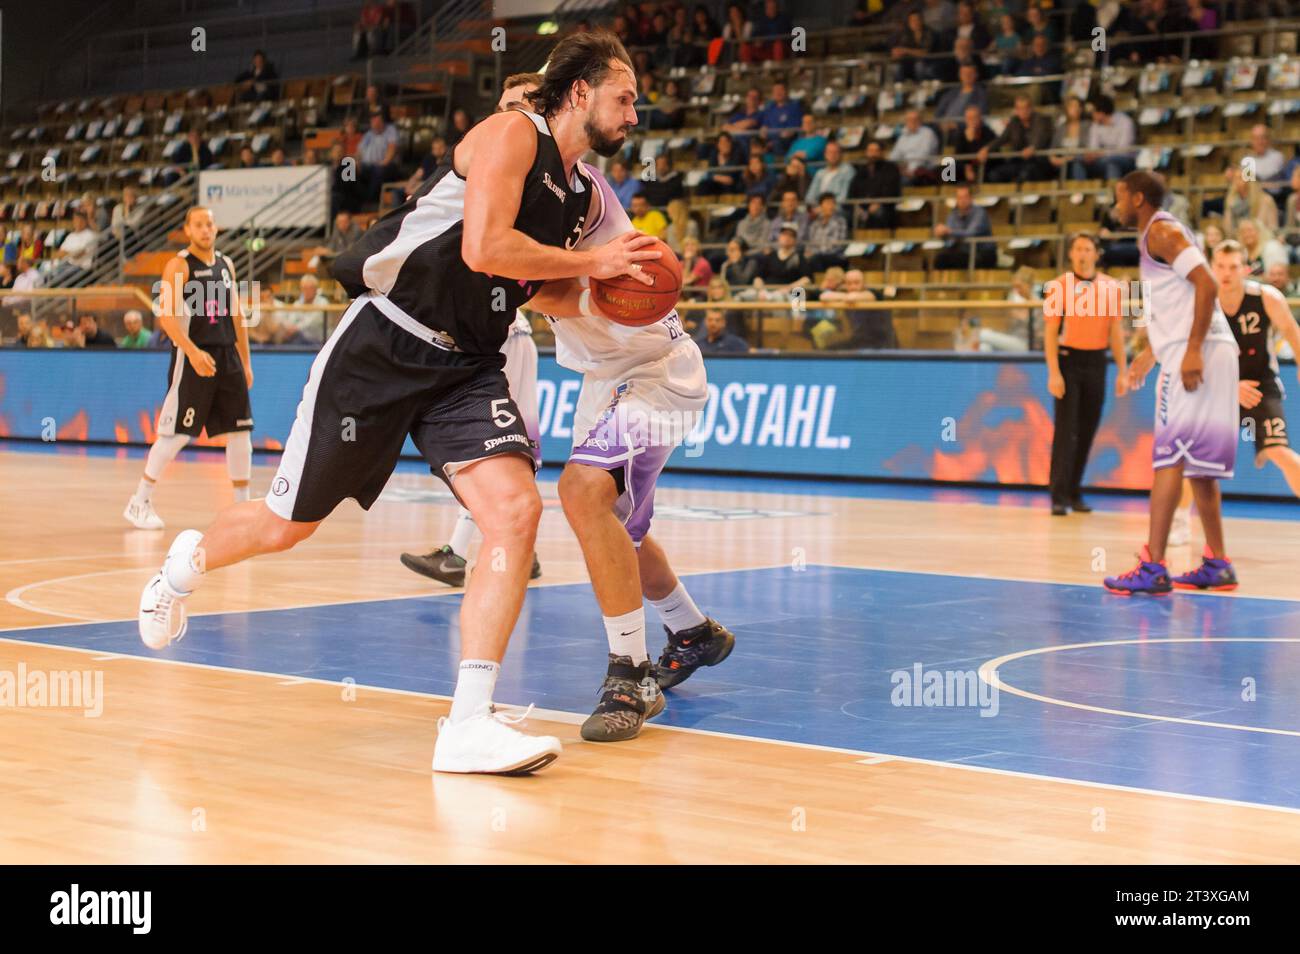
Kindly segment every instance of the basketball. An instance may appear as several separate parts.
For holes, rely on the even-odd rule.
[[[644,326],[662,319],[678,302],[682,285],[682,273],[680,261],[668,245],[657,238],[654,243],[644,246],[645,250],[657,250],[663,253],[661,259],[642,261],[642,269],[653,278],[653,284],[648,285],[628,274],[605,280],[592,278],[590,285],[592,301],[614,322],[630,326]]]

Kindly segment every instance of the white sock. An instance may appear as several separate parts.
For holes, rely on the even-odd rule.
[[[467,660],[460,662],[450,715],[451,723],[460,722],[475,715],[484,703],[490,704],[500,667],[498,662],[483,660]]]
[[[613,655],[630,657],[633,665],[638,665],[648,659],[646,644],[644,609],[639,607],[634,611],[615,617],[603,617],[610,650]]]
[[[150,503],[152,492],[155,485],[152,481],[142,477],[134,494],[134,499],[140,503]]]
[[[204,567],[199,545],[203,538],[194,531],[187,531],[194,539],[186,541],[186,545],[176,551],[172,558],[166,561],[166,582],[174,589],[182,593],[189,593],[196,589],[206,572]]]
[[[250,488],[248,484],[233,485],[234,499],[237,502],[242,502],[250,499]]]
[[[467,557],[469,548],[476,530],[476,526],[469,511],[462,507],[449,544],[452,550],[461,557]]]
[[[660,600],[650,600],[666,627],[674,633],[693,628],[705,622],[706,618],[697,606],[680,580],[677,586],[668,596]]]

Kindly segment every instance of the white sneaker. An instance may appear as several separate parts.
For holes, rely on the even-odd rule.
[[[549,736],[529,736],[509,726],[524,720],[532,710],[532,706],[517,718],[493,711],[490,704],[485,704],[470,718],[453,724],[448,717],[440,717],[432,769],[439,772],[520,775],[537,771],[553,762],[561,753],[561,743],[557,738]]]
[[[168,563],[176,557],[178,549],[184,549],[187,554],[192,550],[191,539],[202,539],[202,534],[196,530],[187,530],[177,536],[170,547],[161,571],[152,578],[142,592],[139,606],[138,621],[139,632],[142,640],[149,648],[159,650],[184,637],[188,623],[184,600],[191,594],[178,591],[168,583],[166,574]]]
[[[163,529],[165,525],[149,501],[140,501],[133,496],[128,502],[123,514],[124,518],[138,529],[153,530]]]
[[[1188,544],[1190,540],[1190,522],[1189,509],[1180,509],[1176,510],[1171,526],[1167,542],[1167,546],[1183,546]]]

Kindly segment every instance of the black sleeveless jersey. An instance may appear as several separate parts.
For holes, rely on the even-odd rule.
[[[495,276],[473,271],[464,262],[461,251],[466,180],[454,170],[454,149],[451,162],[441,165],[405,204],[379,220],[353,245],[336,258],[330,270],[352,298],[370,292],[379,293],[420,324],[450,336],[460,350],[472,354],[497,357],[518,308],[536,294],[542,282]],[[592,184],[578,163],[569,178],[546,118],[520,108],[536,128],[537,154],[527,175],[514,227],[543,245],[571,248],[577,245],[589,207]],[[511,143],[501,142],[499,148],[513,148]]]
[[[200,347],[234,345],[236,338],[232,315],[231,304],[235,294],[234,269],[228,257],[216,251],[212,264],[205,263],[185,249],[178,254],[185,266],[182,297],[183,309],[177,309],[178,313],[187,315],[189,319],[187,333],[191,340]]]
[[[1239,378],[1260,381],[1262,389],[1276,384],[1278,369],[1275,357],[1270,348],[1271,323],[1265,308],[1264,293],[1259,282],[1247,279],[1241,303],[1235,313],[1224,312],[1240,350],[1239,365]]]

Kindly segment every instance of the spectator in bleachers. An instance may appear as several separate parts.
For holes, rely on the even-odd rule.
[[[1198,245],[1207,258],[1211,256],[1214,249],[1226,239],[1226,234],[1221,226],[1221,219],[1204,220],[1198,239]]]
[[[811,178],[806,171],[806,164],[801,157],[795,156],[787,161],[783,172],[776,180],[773,189],[773,193],[779,196],[787,191],[792,190],[801,198],[806,195],[811,185]]]
[[[718,274],[727,286],[750,286],[758,270],[758,262],[747,254],[749,246],[745,239],[738,236],[729,241],[726,248],[726,257],[719,270]]]
[[[353,29],[352,39],[353,59],[360,59],[382,53],[384,49],[385,31],[384,27],[385,5],[377,1],[363,4],[359,18]]]
[[[784,137],[792,137],[802,124],[803,108],[801,102],[789,97],[786,82],[777,79],[772,85],[772,98],[763,109],[759,126],[765,134],[770,135],[774,133]]]
[[[1289,257],[1284,245],[1275,238],[1273,232],[1254,219],[1247,218],[1238,221],[1234,238],[1244,246],[1246,261],[1251,266],[1251,276],[1262,277],[1270,267],[1276,264],[1286,264]]]
[[[766,212],[766,199],[762,194],[751,193],[748,197],[748,206],[747,215],[737,223],[734,235],[734,239],[743,241],[748,247],[758,251],[766,250],[769,245],[769,237],[772,226]]]
[[[106,202],[100,202],[89,192],[84,192],[77,207],[86,212],[89,227],[97,233],[105,231],[109,227],[111,220],[111,210]]]
[[[679,257],[681,262],[683,275],[683,288],[694,289],[705,289],[714,275],[713,268],[701,252],[699,239],[693,235],[683,239]]]
[[[1051,143],[1051,149],[1082,149],[1087,145],[1090,122],[1085,116],[1083,102],[1077,97],[1067,97],[1062,118],[1055,129]],[[1067,166],[1073,161],[1072,157],[1064,155],[1052,155],[1048,160],[1054,168],[1059,169],[1063,166]]]
[[[783,59],[787,58],[793,26],[792,18],[780,7],[778,0],[765,0],[762,14],[754,19],[753,36],[757,39],[753,46],[755,60]]]
[[[1295,297],[1296,287],[1290,276],[1289,268],[1285,263],[1274,263],[1269,266],[1263,279],[1287,297]]]
[[[890,312],[881,310],[844,309],[838,311],[833,319],[820,321],[811,328],[809,334],[816,348],[824,350],[897,349],[897,340]],[[876,295],[866,287],[864,274],[859,268],[846,271],[842,290],[823,290],[818,300],[824,302],[837,301],[847,303],[876,301]]]
[[[1180,221],[1191,224],[1192,220],[1190,200],[1184,195],[1176,192],[1166,184],[1166,190],[1161,209],[1168,212]],[[1162,175],[1160,180],[1164,181]]]
[[[1078,44],[1090,43],[1094,35],[1094,30],[1097,25],[1098,10],[1091,1],[1083,2],[1076,1],[1073,6],[1068,12],[1065,34],[1071,40]]]
[[[1285,204],[1283,226],[1286,241],[1291,247],[1291,255],[1292,261],[1300,262],[1300,164],[1292,170],[1290,178],[1291,190]]]
[[[722,29],[718,22],[714,19],[705,5],[698,2],[694,7],[686,38],[691,50],[686,66],[693,68],[706,64],[710,44],[722,37]]]
[[[1029,97],[1023,94],[1016,97],[1013,114],[1000,135],[980,151],[979,160],[986,164],[986,180],[994,182],[1029,181],[1051,179],[1054,174],[1050,162],[1038,152],[1050,148],[1053,136],[1053,123],[1049,117],[1035,110]],[[988,157],[990,152],[1011,152],[1019,155],[990,162]]]
[[[992,37],[984,23],[977,16],[974,4],[968,0],[961,0],[956,6],[955,16],[954,39],[963,38],[969,39],[976,51],[981,51],[988,47],[991,41]]]
[[[1081,162],[1084,175],[1077,178],[1101,178],[1113,183],[1136,168],[1136,126],[1128,115],[1116,109],[1112,97],[1100,94],[1092,102],[1092,120],[1085,152]]]
[[[1028,55],[1017,63],[1013,71],[1014,75],[1039,77],[1054,76],[1062,74],[1062,64],[1059,54],[1049,49],[1048,41],[1045,34],[1040,33],[1035,35],[1031,41]],[[1044,84],[1040,87],[1045,102],[1052,102],[1056,91],[1055,85]]]
[[[751,44],[753,33],[753,25],[741,3],[733,2],[728,4],[726,12],[726,21],[722,29],[722,37],[724,44],[720,61],[722,65],[750,61],[752,57]]]
[[[780,202],[775,216],[771,222],[766,245],[770,246],[776,244],[783,229],[790,227],[794,229],[796,241],[802,243],[806,237],[810,219],[808,213],[801,205],[801,196],[806,192],[788,188],[780,192]]]
[[[855,169],[843,160],[843,150],[839,143],[833,140],[827,143],[825,152],[826,162],[814,175],[808,190],[804,196],[806,204],[811,205],[814,200],[826,193],[831,193],[839,204],[848,201],[850,187],[854,179]]]
[[[120,245],[125,255],[129,256],[134,254],[137,244],[137,234],[144,221],[145,209],[139,200],[138,193],[135,187],[129,185],[124,187],[121,201],[113,208],[110,228],[114,237]]]
[[[695,339],[701,351],[706,354],[725,353],[744,353],[749,351],[749,346],[745,340],[727,330],[727,317],[725,309],[708,309],[705,313],[703,332]]]
[[[53,254],[59,264],[52,276],[52,283],[56,288],[82,280],[93,268],[95,255],[98,245],[98,234],[90,228],[87,213],[79,209],[73,215],[73,228]]]
[[[1285,182],[1283,171],[1286,161],[1282,153],[1272,145],[1270,129],[1265,124],[1256,124],[1250,131],[1250,144],[1243,158],[1243,164],[1247,159],[1254,168],[1253,175],[1258,182],[1277,187]]]
[[[974,68],[977,79],[982,79],[986,73],[987,67],[979,55],[970,39],[959,37],[953,43],[951,56],[939,62],[939,73],[938,78],[946,82],[954,82],[958,81],[961,69],[967,66]]]
[[[622,207],[626,210],[630,207],[632,198],[643,184],[640,180],[629,175],[627,164],[620,159],[615,159],[610,162],[608,180]]]
[[[0,262],[0,290],[3,290],[12,288],[15,275],[14,267],[6,262]]]
[[[1234,164],[1227,167],[1225,177],[1228,183],[1228,191],[1223,200],[1224,229],[1230,234],[1234,232],[1239,221],[1248,218],[1254,219],[1270,230],[1277,230],[1279,221],[1278,210],[1275,201],[1256,179],[1247,179],[1239,166]]]
[[[848,267],[848,261],[844,254],[848,241],[848,223],[839,210],[836,196],[828,191],[819,196],[816,215],[808,225],[805,249],[810,258],[810,266],[813,272],[820,272],[832,266]]]
[[[667,229],[667,220],[661,212],[651,206],[644,191],[640,191],[633,196],[630,211],[631,224],[635,230],[657,237],[662,238]],[[643,186],[650,183],[642,183]]]
[[[975,245],[974,268],[995,268],[996,254],[994,245],[987,242],[972,242],[971,240],[992,235],[992,228],[986,211],[974,203],[972,187],[966,184],[958,184],[955,191],[955,206],[949,213],[945,222],[936,226],[934,230],[936,237],[948,240],[946,246],[935,255],[935,267],[942,269],[963,269],[969,266],[971,244]]]
[[[807,286],[811,281],[812,268],[807,258],[798,248],[800,229],[794,221],[777,222],[776,230],[777,234],[776,245],[760,259],[755,284],[761,288],[770,285],[785,287],[792,286]]]
[[[893,61],[890,78],[893,82],[920,81],[937,78],[938,68],[936,61],[926,57],[939,51],[938,38],[932,30],[925,25],[922,15],[917,11],[907,15],[905,26],[890,42],[890,56]]]
[[[1024,352],[1028,350],[1031,333],[1036,344],[1042,341],[1042,317],[1039,309],[1026,307],[1009,309],[1007,315],[1011,320],[1005,332],[985,327],[979,319],[970,320],[973,349],[984,352]],[[1013,276],[1012,286],[1006,297],[1009,302],[1028,302],[1035,298],[1033,289],[1035,276],[1032,268],[1025,266],[1016,270]]]
[[[828,140],[825,130],[818,128],[816,117],[810,113],[805,113],[801,119],[799,134],[793,139],[786,153],[787,159],[796,156],[801,156],[806,163],[817,163],[823,158]]]
[[[699,226],[691,216],[688,204],[684,198],[679,197],[667,202],[668,224],[664,233],[661,237],[668,246],[680,257],[683,253],[686,240],[692,238],[699,240]]]
[[[43,287],[44,281],[34,259],[26,257],[18,257],[16,264],[16,272],[11,286],[12,292],[22,292],[37,288]],[[0,303],[6,307],[13,308],[31,307],[32,299],[19,295],[8,295]]]
[[[653,178],[642,182],[640,192],[645,195],[650,204],[659,208],[666,208],[671,200],[684,197],[684,186],[681,174],[672,168],[670,155],[665,151],[655,157],[655,174]]]
[[[958,85],[941,94],[935,113],[935,118],[948,130],[954,129],[962,120],[968,107],[976,106],[982,114],[988,111],[988,96],[984,85],[978,81],[978,70],[972,63],[960,66]]]
[[[327,244],[329,252],[337,255],[361,239],[362,231],[352,219],[352,214],[346,210],[341,210],[335,215],[334,227]]]
[[[55,347],[55,343],[51,335],[48,324],[45,320],[38,320],[32,327],[26,338],[26,348],[33,348],[49,349]]]
[[[117,343],[113,337],[99,326],[97,316],[90,313],[83,313],[79,320],[79,331],[83,347],[88,348],[117,349]]]
[[[923,11],[922,15],[925,25],[937,35],[946,37],[956,30],[957,22],[956,8],[952,0],[923,0]]]
[[[239,151],[239,159],[237,168],[244,169],[258,168],[260,165],[257,160],[251,145],[244,144]]]
[[[702,156],[712,169],[696,188],[697,194],[707,195],[730,194],[744,191],[742,180],[742,171],[738,171],[733,167],[746,165],[742,151],[736,147],[734,138],[724,131],[720,133],[715,144],[706,148]]]
[[[890,160],[897,163],[903,183],[910,184],[930,183],[937,180],[936,165],[940,148],[940,142],[934,130],[922,123],[920,112],[911,108],[905,114],[903,131],[899,135],[889,155]]]
[[[357,121],[352,115],[345,118],[340,141],[345,155],[355,157],[361,143],[362,135],[358,127]]]
[[[321,164],[315,148],[308,146],[303,149],[299,157],[292,165],[306,167]]]
[[[849,198],[865,200],[900,197],[902,189],[901,174],[897,164],[885,158],[882,144],[877,139],[867,142],[865,162],[856,168],[856,173],[850,187]],[[869,202],[858,204],[857,223],[861,228],[880,229],[893,229],[896,217],[893,203]]]
[[[1138,266],[1140,255],[1134,233],[1120,222],[1112,205],[1106,208],[1102,215],[1098,234],[1102,251],[1102,260],[1107,268]]]
[[[976,155],[986,146],[995,140],[995,135],[983,120],[983,116],[978,106],[972,105],[966,107],[963,117],[963,123],[953,131],[949,138],[949,151],[956,155]],[[978,182],[980,165],[977,159],[958,159],[956,165],[957,181]]]
[[[775,185],[776,177],[765,163],[762,155],[754,154],[752,150],[740,179],[739,188],[747,194],[757,194],[764,197],[770,194]]]
[[[123,337],[118,339],[117,346],[122,349],[144,349],[150,347],[151,332],[143,327],[143,316],[141,312],[133,309],[126,312],[123,317],[125,333]]]
[[[22,225],[16,238],[7,243],[4,250],[4,261],[12,265],[16,264],[18,260],[23,258],[33,261],[38,261],[44,257],[44,240],[37,236],[34,225],[28,221]]]
[[[1014,16],[1008,13],[1000,15],[998,33],[989,46],[990,53],[1000,61],[1000,72],[1005,75],[1010,75],[1017,61],[1022,57],[1025,48]]]
[[[28,340],[34,326],[32,315],[28,312],[20,312],[16,318],[16,329],[14,337],[5,341],[4,344],[11,347],[24,348],[28,346]]]
[[[359,176],[364,185],[367,201],[375,201],[379,199],[383,183],[395,179],[398,171],[397,162],[398,134],[394,125],[385,121],[382,111],[376,110],[370,114],[368,131],[362,138],[358,151]]]
[[[281,327],[285,329],[284,337],[278,344],[320,344],[325,338],[326,315],[324,311],[293,311],[282,311],[280,318]],[[330,305],[328,297],[320,290],[319,281],[314,274],[306,273],[301,278],[299,283],[300,293],[294,304],[299,305]]]
[[[408,197],[414,193],[421,183],[431,176],[439,166],[448,161],[449,151],[444,138],[436,135],[431,141],[429,153],[422,159],[421,163],[412,173],[406,182],[404,187],[405,193]]]
[[[367,85],[362,106],[363,112],[367,115],[377,109],[383,111],[386,120],[390,118],[387,104],[385,103],[379,86],[375,84]]]
[[[1034,38],[1043,35],[1049,46],[1057,44],[1059,39],[1055,25],[1048,18],[1037,2],[1031,2],[1025,12],[1026,24],[1022,34],[1023,43],[1028,47],[1032,47]]]
[[[746,92],[744,102],[740,108],[729,116],[722,129],[730,133],[749,135],[757,132],[761,126],[764,113],[764,108],[761,91],[756,87],[750,87]]]
[[[194,172],[209,168],[213,165],[215,161],[211,150],[197,128],[192,128],[187,131],[185,142],[181,143],[173,155],[173,161],[185,171]]]
[[[342,210],[352,213],[359,212],[363,201],[362,184],[358,177],[357,164],[355,158],[346,154],[342,141],[337,141],[331,146],[330,155],[331,177],[331,209],[336,213]]]
[[[274,67],[267,59],[264,51],[258,50],[253,53],[251,68],[239,74],[234,80],[238,88],[239,99],[244,102],[258,102],[276,100],[279,94],[278,76]]]
[[[453,149],[457,144],[473,126],[473,122],[467,111],[462,108],[457,108],[452,114],[450,126],[445,137],[448,149]]]

